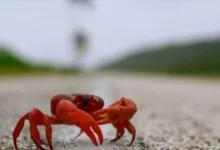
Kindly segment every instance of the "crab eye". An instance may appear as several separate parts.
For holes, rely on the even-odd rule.
[[[76,101],[77,100],[77,96],[72,95],[68,98],[72,101]]]
[[[71,96],[72,100],[74,100],[78,97],[73,95]]]
[[[96,96],[93,96],[93,99],[98,102],[101,100]]]
[[[73,102],[75,103],[73,104],[80,105],[82,103],[80,98],[77,96],[72,95],[72,97],[71,97]]]

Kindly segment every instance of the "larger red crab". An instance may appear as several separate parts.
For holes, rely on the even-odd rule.
[[[45,114],[36,108],[32,109],[31,111],[20,118],[13,132],[13,139],[14,145],[16,150],[18,150],[17,139],[24,125],[25,120],[29,120],[30,126],[30,134],[32,140],[39,149],[44,150],[41,144],[46,144],[40,137],[39,130],[38,132],[37,126],[45,126],[46,137],[48,146],[49,146],[50,150],[53,150],[52,141],[52,129],[51,125],[55,124],[74,125],[80,128],[81,132],[76,136],[76,138],[80,136],[84,131],[90,139],[94,145],[98,146],[98,143],[96,139],[94,134],[90,128],[90,126],[98,136],[100,144],[104,143],[103,142],[103,135],[99,126],[103,124],[112,123],[117,130],[116,138],[111,141],[116,141],[122,137],[124,133],[124,128],[128,129],[129,132],[133,134],[132,141],[128,144],[131,145],[135,138],[135,129],[133,125],[129,121],[133,116],[137,110],[136,106],[133,101],[126,98],[122,98],[111,105],[107,108],[102,109],[104,105],[104,102],[102,98],[94,95],[84,94],[73,94],[69,95],[63,94],[59,94],[52,97],[50,105],[51,109],[51,116]]]

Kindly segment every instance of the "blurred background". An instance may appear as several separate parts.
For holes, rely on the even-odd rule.
[[[45,113],[50,114],[50,100],[53,95],[58,94],[83,93],[101,96],[105,101],[105,107],[124,96],[133,99],[138,107],[138,111],[131,121],[137,129],[137,137],[132,149],[204,149],[214,148],[219,149],[220,137],[220,105],[219,101],[220,97],[220,15],[220,0],[110,0],[0,0],[0,120],[5,120],[0,122],[0,149],[13,149],[12,134],[15,125],[20,117],[34,108],[38,108]],[[85,134],[77,142],[71,141],[79,130],[70,126],[54,126],[54,148],[61,150],[67,149],[90,150],[92,146]],[[19,146],[29,150],[35,149],[29,137],[29,128],[25,128],[23,138],[19,138]],[[130,135],[122,138],[118,144],[105,142],[104,149],[122,148],[130,139]],[[113,127],[109,124],[106,128],[102,127],[105,141],[116,135]],[[194,76],[189,79],[184,76]],[[208,77],[207,80],[200,77]],[[43,136],[45,130],[41,130]]]
[[[123,0],[114,1],[106,0],[66,0],[24,1],[2,0],[0,3],[0,64],[1,68],[0,73],[45,72],[76,72],[76,70],[92,71],[102,70],[133,71],[153,73],[203,74],[214,75],[219,75],[220,69],[220,10],[218,7],[220,3],[218,0],[207,1],[203,0],[174,1],[170,0],[163,1]]]

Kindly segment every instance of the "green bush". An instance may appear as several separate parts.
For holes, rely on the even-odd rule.
[[[205,74],[220,75],[220,40],[216,40],[214,41],[208,41],[195,43],[186,45],[182,45],[168,46],[161,48],[151,50],[143,51],[137,53],[118,61],[103,67],[103,69],[126,70],[130,71],[149,72],[157,72],[181,74]]]
[[[46,65],[39,65],[26,61],[22,58],[10,51],[6,48],[0,48],[0,75],[4,74],[8,74],[29,73],[75,73],[76,71],[72,69],[66,68],[61,68],[49,66],[45,64]]]

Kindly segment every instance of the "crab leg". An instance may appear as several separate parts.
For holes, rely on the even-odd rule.
[[[50,148],[50,150],[53,150],[52,141],[51,142],[52,136],[52,127],[50,126],[46,126],[45,130],[46,132],[46,137],[48,144]]]
[[[43,145],[47,144],[41,139],[40,138],[40,134],[37,128],[37,126],[43,125],[46,129],[46,135],[48,143],[49,146],[51,150],[53,150],[52,143],[50,139],[52,138],[52,130],[51,125],[54,124],[60,124],[61,122],[52,117],[49,116],[44,114],[38,109],[34,108],[28,113],[19,119],[19,120],[13,132],[13,142],[16,150],[18,150],[17,142],[17,138],[23,128],[25,121],[25,120],[29,120],[30,126],[29,131],[30,129],[30,136],[36,147],[42,150],[44,150],[44,148],[40,145],[45,144]]]
[[[116,137],[115,138],[111,140],[111,142],[115,142],[121,138],[124,134],[125,131],[124,128],[123,124],[120,122],[116,123],[113,123],[113,125],[117,130]]]
[[[21,131],[23,128],[25,122],[25,118],[26,120],[28,115],[27,113],[26,115],[22,116],[19,120],[14,130],[13,135],[13,142],[16,150],[18,150],[17,141],[18,136],[19,136]]]
[[[40,135],[38,129],[37,130],[37,125],[43,125],[44,118],[44,114],[41,111],[37,109],[33,109],[30,113],[28,113],[19,119],[19,120],[14,130],[13,135],[13,142],[15,146],[16,150],[18,150],[17,142],[17,138],[20,134],[20,133],[23,128],[25,121],[25,120],[29,120],[31,126],[30,127],[30,135],[33,141],[39,149],[43,149],[40,145],[40,143],[44,143],[46,142],[42,142],[44,141],[40,139]]]
[[[40,140],[40,135],[36,125],[32,124],[30,126],[30,132],[31,130],[30,134],[31,138],[37,147],[38,148],[42,150],[46,150],[40,145],[39,138]]]
[[[126,129],[132,134],[132,138],[129,144],[127,145],[130,146],[131,146],[135,139],[136,135],[136,129],[135,128],[130,121],[125,121],[123,122]]]

